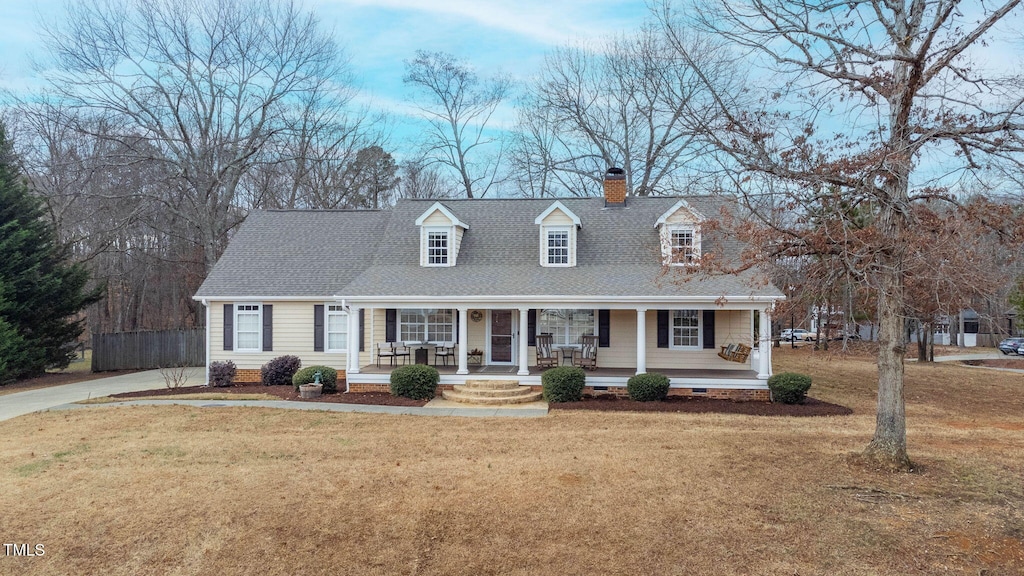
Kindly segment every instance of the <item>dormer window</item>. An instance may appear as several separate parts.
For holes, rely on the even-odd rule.
[[[655,225],[659,230],[662,250],[663,264],[677,266],[695,265],[700,261],[701,253],[701,235],[700,230],[701,224],[705,219],[703,215],[697,212],[685,199],[681,199],[660,217]]]
[[[414,222],[420,229],[420,265],[426,267],[451,267],[456,265],[462,239],[469,226],[455,215],[451,210],[439,202],[435,203]]]
[[[576,252],[577,232],[581,227],[580,219],[560,201],[555,201],[542,213],[535,220],[540,232],[540,265],[546,267],[571,267],[576,265]]]
[[[670,238],[671,256],[673,264],[683,264],[692,263],[696,260],[695,232],[693,228],[685,227],[673,227],[669,228]]]
[[[427,264],[433,266],[447,266],[449,262],[449,230],[437,230],[435,231],[427,230]]]
[[[570,231],[569,227],[547,227],[547,264],[550,266],[569,266],[569,251]]]

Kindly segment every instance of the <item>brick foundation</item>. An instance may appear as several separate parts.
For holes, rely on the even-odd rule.
[[[694,393],[692,388],[670,388],[669,396],[700,397],[738,401],[761,401],[766,402],[770,401],[770,394],[769,390],[727,389],[709,389],[704,393]],[[390,392],[389,384],[350,383],[348,391],[357,393],[370,392]],[[593,386],[585,386],[583,393],[594,395],[612,394],[623,397],[628,395],[626,386],[609,386],[596,391]],[[443,384],[438,386],[438,397],[442,390],[453,390],[453,385]],[[539,385],[532,385],[531,389],[536,392],[540,392],[543,388]],[[339,380],[339,389],[344,389],[343,385]]]
[[[262,374],[260,369],[236,369],[235,383],[245,384],[260,383],[262,382]],[[346,375],[345,370],[337,370],[337,384],[339,389],[343,389]]]
[[[350,383],[348,386],[348,390],[353,393],[378,392],[390,393],[390,384],[384,384]],[[441,391],[448,390],[450,391],[454,389],[454,385],[442,384],[437,387],[438,397]],[[343,389],[343,387],[339,382],[339,389]]]

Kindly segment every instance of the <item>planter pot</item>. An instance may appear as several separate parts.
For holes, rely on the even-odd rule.
[[[320,397],[322,393],[322,384],[304,384],[306,385],[299,385],[300,397],[307,399]]]

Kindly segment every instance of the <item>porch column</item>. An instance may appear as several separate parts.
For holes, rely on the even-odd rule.
[[[759,356],[758,379],[767,380],[771,375],[771,347],[770,342],[771,338],[770,327],[770,317],[767,308],[760,310],[759,331]]]
[[[349,374],[360,374],[359,347],[359,317],[360,309],[356,307],[350,306],[348,316],[347,362],[346,372]]]
[[[646,308],[637,308],[637,329],[636,336],[637,340],[636,345],[637,352],[636,363],[636,374],[641,374],[647,372],[646,363]]]
[[[461,375],[469,374],[468,367],[468,308],[463,307],[458,309],[458,343],[457,347],[459,355],[458,358],[458,368],[456,374]]]
[[[525,376],[529,375],[528,362],[528,319],[529,309],[525,308],[519,308],[519,369],[516,375]]]

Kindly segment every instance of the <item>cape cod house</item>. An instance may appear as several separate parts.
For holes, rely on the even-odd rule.
[[[769,311],[784,295],[775,287],[756,280],[756,272],[707,276],[680,283],[671,266],[692,266],[694,257],[704,252],[737,253],[743,246],[730,238],[701,237],[701,221],[718,213],[724,201],[714,197],[627,197],[622,170],[611,169],[605,179],[605,197],[541,199],[401,200],[392,208],[378,211],[253,211],[194,297],[206,306],[207,361],[232,360],[238,368],[238,381],[258,381],[260,365],[285,353],[301,357],[303,365],[322,364],[337,368],[351,391],[386,390],[394,364],[417,361],[440,365],[442,390],[475,378],[517,379],[521,385],[540,386],[536,344],[539,333],[568,363],[588,334],[596,337],[596,368],[587,373],[588,389],[622,391],[629,376],[657,371],[670,377],[672,393],[743,399],[768,399],[767,378],[772,374]],[[752,353],[729,360],[723,352],[739,344],[755,347]],[[394,357],[393,342],[410,355]]]

